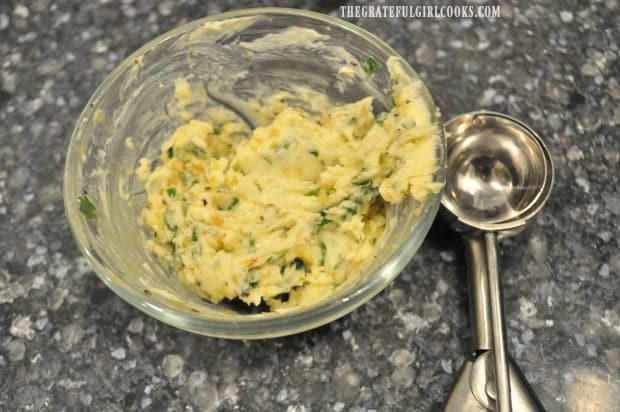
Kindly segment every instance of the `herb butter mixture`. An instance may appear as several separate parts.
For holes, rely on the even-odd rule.
[[[248,304],[258,305],[264,302],[276,311],[312,304],[332,294],[338,286],[358,275],[365,262],[373,258],[376,244],[386,224],[385,202],[400,204],[407,195],[420,202],[441,186],[431,179],[436,167],[437,131],[431,120],[432,115],[421,96],[422,83],[400,79],[397,63],[390,60],[387,65],[392,75],[395,107],[388,113],[373,115],[371,96],[350,104],[332,108],[317,118],[296,107],[283,107],[269,125],[256,128],[248,137],[245,125],[231,121],[221,123],[192,119],[177,129],[161,149],[161,163],[152,170],[148,160],[142,159],[136,174],[145,184],[148,198],[141,220],[153,235],[148,244],[149,249],[172,267],[182,282],[212,302],[239,299]]]

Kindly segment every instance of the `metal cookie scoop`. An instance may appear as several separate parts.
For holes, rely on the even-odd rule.
[[[462,115],[450,120],[445,126],[448,133],[448,165],[446,186],[442,201],[443,210],[452,227],[463,235],[468,264],[470,304],[470,313],[474,338],[473,359],[466,362],[450,395],[444,411],[543,411],[543,408],[514,362],[507,354],[500,282],[498,272],[497,239],[519,233],[528,221],[538,213],[548,198],[553,184],[553,168],[549,152],[534,131],[517,120],[499,113],[480,111]]]

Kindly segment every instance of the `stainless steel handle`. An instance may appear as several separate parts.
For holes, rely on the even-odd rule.
[[[469,306],[471,327],[473,334],[472,351],[477,354],[483,351],[492,349],[492,340],[491,321],[487,277],[487,267],[484,237],[480,235],[473,237],[468,236],[464,237],[465,253],[468,269]]]
[[[474,339],[474,352],[479,353],[486,350],[493,350],[495,376],[496,405],[499,412],[511,412],[510,382],[506,344],[500,280],[498,270],[497,247],[497,238],[494,233],[489,232],[476,236],[466,237],[465,249],[468,266],[470,305],[470,317],[475,334]]]
[[[497,238],[495,233],[491,232],[486,232],[484,236],[486,249],[489,301],[490,306],[493,344],[493,350],[495,369],[495,375],[497,395],[497,408],[499,412],[511,412],[510,384],[507,352],[505,340],[505,332],[500,280],[498,270],[497,245]]]
[[[499,280],[496,235],[492,233],[488,234],[479,233],[464,236],[466,261],[468,268],[469,302],[473,341],[473,359],[466,362],[452,391],[445,406],[444,412],[487,411],[544,412],[544,409],[517,366],[510,358],[506,349],[501,293],[501,285]],[[496,364],[493,354],[498,353]],[[510,397],[510,401],[506,401],[506,394]],[[501,381],[509,378],[509,382]]]

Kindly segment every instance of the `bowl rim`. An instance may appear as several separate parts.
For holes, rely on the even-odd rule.
[[[320,21],[343,28],[389,54],[400,57],[398,53],[386,43],[373,34],[340,18],[307,10],[279,7],[239,9],[208,16],[185,23],[156,37],[137,49],[116,66],[104,79],[89,99],[81,113],[72,132],[67,151],[63,179],[63,194],[65,211],[71,231],[80,251],[86,258],[99,278],[115,293],[128,303],[149,315],[169,325],[194,333],[215,337],[237,339],[256,339],[280,337],[298,333],[319,327],[350,313],[379,293],[398,276],[419,248],[427,234],[438,211],[443,188],[437,193],[431,194],[423,203],[416,231],[390,253],[383,265],[351,294],[337,300],[325,301],[306,310],[262,317],[257,315],[236,321],[206,318],[183,311],[159,301],[150,301],[142,292],[130,287],[91,252],[88,238],[88,223],[79,212],[76,200],[73,196],[81,190],[72,191],[72,187],[81,183],[77,180],[70,186],[73,160],[72,149],[78,143],[81,126],[97,109],[96,103],[110,83],[118,77],[127,66],[150,49],[169,38],[209,22],[258,15],[276,15],[296,16]],[[439,140],[439,158],[436,175],[445,178],[446,141],[442,125],[437,117]],[[431,112],[438,110],[423,81],[423,94]],[[406,60],[401,57],[407,68],[419,78]]]

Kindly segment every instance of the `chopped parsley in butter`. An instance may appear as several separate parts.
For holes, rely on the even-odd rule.
[[[248,304],[259,305],[263,301],[275,311],[310,305],[327,297],[340,285],[359,274],[365,262],[373,258],[376,243],[382,234],[386,223],[385,202],[400,204],[407,195],[420,202],[442,186],[433,180],[439,132],[432,121],[432,114],[422,98],[422,83],[400,79],[398,63],[391,60],[387,64],[393,79],[394,107],[390,112],[374,116],[371,97],[328,110],[320,116],[313,116],[301,109],[282,105],[271,122],[248,133],[245,125],[229,121],[219,123],[189,118],[161,147],[160,164],[153,169],[148,159],[142,159],[135,173],[146,187],[147,202],[141,216],[142,223],[152,235],[147,248],[171,267],[182,282],[210,301],[239,299]],[[188,100],[192,94],[180,81],[181,99]]]

